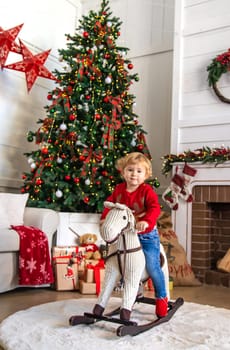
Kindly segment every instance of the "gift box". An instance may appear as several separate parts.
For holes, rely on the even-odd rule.
[[[99,260],[98,259],[97,264],[87,263],[85,269],[84,278],[83,282],[91,284],[94,284],[95,282],[96,288],[95,293],[91,293],[94,294],[99,294],[100,292],[101,286],[104,280],[105,271],[104,264],[104,260]],[[88,287],[84,287],[80,288],[80,292],[82,288],[83,294],[88,294],[84,292],[84,290]]]
[[[82,280],[80,280],[79,283],[79,289],[81,294],[96,294],[96,283],[89,283]]]
[[[79,258],[84,257],[85,249],[84,247],[76,246],[54,246],[52,249],[52,255],[53,257],[68,256],[77,257]]]
[[[63,256],[59,256],[57,257],[53,257],[53,263],[55,279],[55,286],[56,290],[62,291],[65,290],[75,290],[79,289],[78,265],[78,259],[76,258],[69,257]]]

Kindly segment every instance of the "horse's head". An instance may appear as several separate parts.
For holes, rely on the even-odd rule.
[[[101,236],[104,241],[108,243],[112,243],[116,241],[121,233],[125,228],[134,230],[135,228],[135,220],[134,216],[131,211],[126,205],[118,203],[114,203],[106,201],[104,204],[105,207],[110,209],[101,227]]]

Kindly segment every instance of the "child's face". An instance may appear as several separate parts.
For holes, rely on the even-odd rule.
[[[122,173],[123,176],[127,184],[127,187],[137,188],[140,185],[145,181],[147,177],[147,173],[145,165],[142,163],[137,163],[133,164],[128,164],[124,169]]]

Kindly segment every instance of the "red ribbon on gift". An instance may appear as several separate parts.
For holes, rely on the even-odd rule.
[[[103,259],[100,259],[98,263],[95,265],[91,264],[87,264],[86,267],[86,268],[95,270],[94,271],[94,277],[96,285],[96,294],[99,295],[100,291],[101,280],[100,279],[100,270],[105,268],[105,264]]]

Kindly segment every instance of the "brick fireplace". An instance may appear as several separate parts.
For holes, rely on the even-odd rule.
[[[230,247],[230,161],[216,166],[213,164],[208,164],[194,163],[189,165],[197,169],[197,175],[192,179],[191,188],[194,198],[193,203],[187,203],[181,200],[179,202],[179,210],[171,212],[175,231],[177,234],[180,242],[186,250],[188,260],[197,278],[206,283],[211,284],[216,284],[230,287],[230,274],[228,273],[219,271],[216,266],[218,259],[222,258]],[[175,173],[177,167],[177,173],[181,173],[184,165],[179,163],[174,166],[173,172]]]

